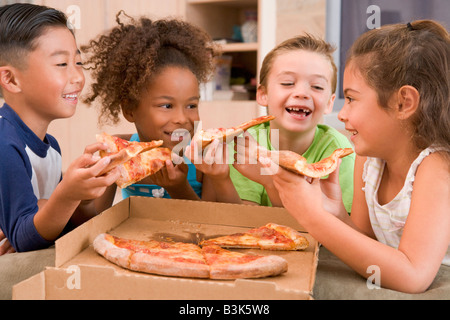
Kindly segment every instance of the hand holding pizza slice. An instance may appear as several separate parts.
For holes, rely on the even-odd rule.
[[[213,141],[217,139],[221,140],[227,143],[231,141],[237,136],[243,132],[254,126],[273,120],[276,117],[269,115],[265,116],[262,116],[252,120],[243,123],[235,127],[225,128],[213,128],[205,130],[200,130],[195,133],[191,144],[194,143],[197,145],[199,150],[203,150],[207,146]]]
[[[146,151],[154,148],[159,147],[163,144],[162,140],[147,142],[132,142],[116,137],[103,133],[97,135],[96,138],[98,142],[102,142],[108,146],[108,149],[104,151],[100,151],[99,153],[101,157],[109,156],[111,160],[110,164],[99,174],[101,175],[111,170],[119,165],[124,163],[135,157],[139,154]]]
[[[109,166],[100,173],[100,176],[118,166],[120,172],[120,176],[116,183],[120,188],[124,188],[143,179],[148,176],[157,172],[165,166],[167,160],[172,160],[172,153],[170,149],[159,147],[163,144],[162,140],[146,142],[132,142],[116,137],[104,133],[97,135],[97,141],[105,143],[109,148],[105,151],[100,152],[101,157],[110,156],[111,162]]]

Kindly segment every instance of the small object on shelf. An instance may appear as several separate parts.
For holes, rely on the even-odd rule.
[[[222,55],[216,59],[216,67],[214,79],[215,83],[215,89],[218,90],[229,90],[230,88],[231,67],[232,61],[232,56]]]
[[[246,20],[243,24],[241,28],[242,37],[244,41],[244,42],[248,43],[257,42],[257,12],[253,10],[246,10],[245,12]]]
[[[236,42],[243,42],[243,40],[241,30],[241,26],[237,25],[234,25],[232,29],[233,29],[233,33],[231,38]]]

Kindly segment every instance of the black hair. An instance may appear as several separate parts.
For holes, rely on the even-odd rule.
[[[0,66],[9,64],[19,68],[23,66],[25,54],[35,49],[35,40],[43,34],[48,27],[63,27],[68,28],[73,34],[73,31],[68,27],[66,14],[58,10],[44,6],[24,3],[17,3],[15,4],[7,5],[0,7]]]

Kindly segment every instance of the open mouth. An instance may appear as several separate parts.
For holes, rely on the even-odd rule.
[[[182,141],[187,138],[190,137],[190,132],[186,129],[177,129],[172,132],[164,132],[171,137],[171,141]]]
[[[288,113],[298,118],[305,118],[311,114],[312,112],[313,111],[308,108],[304,107],[287,107],[286,110]]]
[[[346,131],[350,134],[350,138],[352,138],[358,134],[358,131],[349,129],[346,129]]]
[[[64,94],[62,95],[63,99],[67,100],[71,102],[74,102],[78,100],[78,94],[76,93],[72,93],[68,94]]]

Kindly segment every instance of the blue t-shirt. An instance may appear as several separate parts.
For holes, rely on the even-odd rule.
[[[17,252],[36,250],[48,247],[54,243],[43,239],[36,230],[33,220],[38,210],[38,199],[48,199],[62,178],[62,165],[60,148],[55,138],[48,134],[42,142],[9,105],[4,104],[0,111],[0,228]]]
[[[136,183],[138,184],[133,184],[123,189],[122,188],[122,192],[123,200],[131,196],[142,196],[164,198],[170,199],[171,198],[167,191],[163,187],[156,185],[152,185],[142,184]],[[197,172],[194,164],[193,164],[186,158],[183,159],[188,166],[188,171],[187,178],[188,182],[191,186],[196,194],[201,198],[202,192],[202,183],[197,180]],[[138,134],[134,134],[129,141],[140,141]]]

